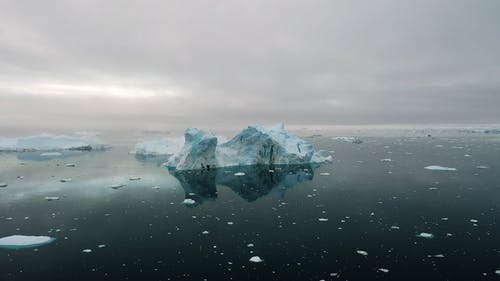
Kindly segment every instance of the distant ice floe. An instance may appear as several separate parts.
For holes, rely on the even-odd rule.
[[[167,160],[167,166],[173,169],[182,170],[210,169],[216,167],[244,166],[255,165],[293,165],[310,163],[315,162],[327,162],[333,159],[324,151],[315,151],[312,144],[293,135],[286,131],[283,124],[278,124],[276,127],[266,128],[259,125],[250,126],[242,131],[229,141],[220,143],[217,137],[196,128],[188,128],[185,132],[185,142],[183,148]]]
[[[182,203],[183,204],[187,205],[191,205],[196,204],[196,201],[192,199],[188,198],[186,199],[184,199]]]
[[[9,185],[7,183],[1,182],[0,183],[0,188],[6,187]]]
[[[56,240],[55,238],[46,236],[36,236],[16,235],[0,238],[0,248],[16,249],[21,248],[25,248],[36,247],[50,243]]]
[[[435,165],[432,165],[424,167],[424,169],[431,170],[448,171],[455,171],[458,169],[454,168],[447,167]]]
[[[107,144],[96,136],[79,136],[57,135],[43,134],[39,135],[25,137],[11,138],[0,137],[0,151],[9,152],[41,151],[50,151],[73,150],[83,151],[98,150],[102,150],[107,148]],[[48,152],[40,154],[41,157],[46,157],[57,156],[54,154],[59,152]]]
[[[364,142],[360,139],[356,137],[352,137],[340,136],[339,137],[335,137],[331,139],[338,141],[347,142],[355,144],[360,144]]]

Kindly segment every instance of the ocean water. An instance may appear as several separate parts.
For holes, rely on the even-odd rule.
[[[134,143],[125,141],[114,143],[110,150],[98,152],[74,152],[52,157],[41,157],[39,152],[0,154],[0,181],[9,185],[0,189],[0,237],[18,234],[56,237],[55,242],[32,248],[0,249],[0,280],[341,280],[499,280],[500,268],[500,148],[500,137],[481,135],[426,137],[362,137],[364,143],[356,144],[332,140],[331,136],[318,134],[307,138],[317,148],[332,151],[334,163],[321,165],[223,168],[202,172],[172,172],[161,165],[164,159],[138,158],[128,153]],[[457,171],[426,170],[429,165],[452,167]],[[432,234],[432,238],[419,237],[420,232]],[[249,260],[256,255],[263,261],[256,263]],[[193,199],[195,204],[182,204],[185,199]],[[48,201],[46,197],[59,197]],[[66,167],[70,163],[76,167]]]

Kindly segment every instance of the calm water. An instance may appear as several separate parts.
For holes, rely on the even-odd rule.
[[[411,138],[365,138],[362,144],[343,143],[321,136],[308,139],[318,148],[334,151],[335,163],[318,166],[229,168],[202,172],[174,173],[161,166],[162,159],[138,159],[128,153],[132,144],[122,143],[105,152],[75,152],[55,158],[40,157],[38,153],[0,153],[0,181],[9,185],[0,189],[0,237],[16,234],[53,236],[57,241],[41,247],[15,250],[0,249],[0,280],[387,280],[498,280],[500,276],[494,272],[500,269],[500,191],[500,138],[478,136],[473,137]],[[429,165],[453,166],[458,171],[433,171],[423,169]],[[416,237],[421,232],[432,233],[434,238],[428,239]],[[194,199],[196,204],[188,206],[181,203],[186,198]],[[265,260],[260,263],[248,262],[253,255]],[[58,196],[59,200],[47,201],[45,196]],[[75,163],[77,167],[65,167],[66,163]],[[246,176],[234,176],[235,172],[244,172]],[[109,188],[115,184],[125,184],[120,188]],[[59,182],[70,177],[72,182]],[[365,251],[369,255],[362,255],[356,251]],[[142,179],[131,181],[134,176]],[[393,161],[379,161],[388,158]]]

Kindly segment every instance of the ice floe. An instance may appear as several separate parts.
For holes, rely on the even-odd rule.
[[[377,270],[384,273],[388,273],[389,271],[389,269],[384,268],[380,268]]]
[[[6,187],[9,185],[7,183],[1,182],[0,183],[0,187]]]
[[[347,142],[355,144],[361,144],[363,141],[360,139],[356,137],[352,137],[340,136],[339,137],[335,137],[331,139],[338,141]]]
[[[260,263],[264,261],[263,259],[262,259],[258,256],[254,256],[250,258],[249,261],[255,263]]]
[[[427,233],[424,232],[417,234],[416,237],[429,239],[434,238],[434,235],[430,233]]]
[[[368,255],[368,252],[363,250],[357,250],[356,253],[361,255],[366,256]]]
[[[58,200],[61,198],[57,196],[47,196],[43,198],[48,201],[53,201]]]
[[[10,248],[8,249],[24,248],[35,247],[47,244],[55,241],[55,238],[47,236],[36,236],[16,235],[0,238],[0,248]]]
[[[186,199],[184,199],[182,203],[183,204],[187,205],[191,205],[196,204],[196,201],[192,199],[188,198]]]
[[[458,169],[454,168],[441,166],[435,165],[432,165],[424,167],[424,169],[431,170],[448,171],[455,171]]]

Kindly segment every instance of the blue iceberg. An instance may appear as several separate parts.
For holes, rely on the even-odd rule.
[[[218,167],[243,166],[254,165],[298,165],[302,164],[328,162],[332,161],[332,157],[325,151],[315,151],[312,144],[286,131],[282,123],[270,128],[266,128],[259,125],[250,126],[242,131],[230,140],[225,142],[220,143],[218,138],[202,130],[191,128],[185,130],[185,143],[181,150],[169,159],[166,166],[178,170],[185,170],[208,169]]]

